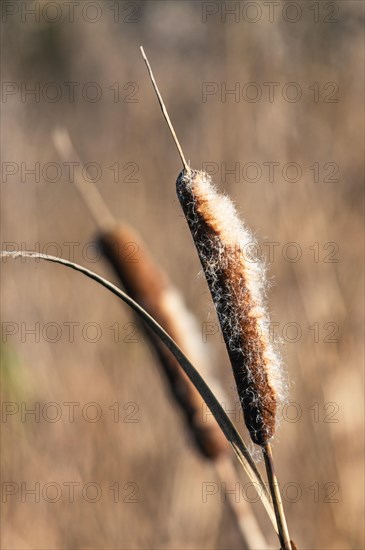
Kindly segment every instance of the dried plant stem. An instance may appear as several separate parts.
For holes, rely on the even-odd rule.
[[[237,501],[235,494],[231,490],[226,493],[229,506],[234,516],[245,548],[253,550],[269,548],[268,544],[259,526],[250,504],[243,498],[241,493]],[[230,457],[224,455],[217,458],[214,462],[216,470],[221,482],[226,484],[231,487],[235,485],[239,476]]]
[[[266,443],[262,448],[271,494],[277,522],[279,538],[282,550],[292,550],[292,548],[287,525],[280,492],[279,486],[274,467],[272,451],[270,443]]]
[[[22,257],[36,259],[40,259],[68,267],[85,275],[98,283],[121,299],[134,310],[161,339],[177,360],[206,403],[222,430],[251,481],[259,486],[260,490],[259,496],[276,531],[277,525],[275,516],[265,484],[248,449],[228,416],[213,393],[195,368],[170,336],[141,306],[115,285],[94,272],[80,265],[65,259],[31,251],[19,251],[15,252],[1,251],[0,258],[15,258]]]
[[[59,127],[52,132],[52,139],[55,147],[60,157],[64,162],[68,162],[72,159],[79,163],[75,170],[75,175],[74,184],[82,199],[85,203],[95,223],[100,231],[106,231],[115,226],[116,221],[94,183],[88,183],[82,180],[81,173],[81,169],[82,163],[71,141],[69,134],[65,128]]]
[[[140,46],[141,53],[144,60],[146,64],[150,77],[153,86],[159,102],[161,110],[169,128],[173,138],[183,164],[184,168],[188,173],[190,169],[183,152],[181,146],[177,137],[169,116],[156,82],[149,62],[142,46]]]

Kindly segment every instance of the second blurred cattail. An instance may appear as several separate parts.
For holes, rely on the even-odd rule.
[[[207,353],[198,337],[199,332],[195,319],[186,307],[180,294],[169,280],[168,276],[152,257],[139,234],[130,225],[116,221],[94,185],[85,185],[76,169],[75,176],[75,185],[99,228],[98,241],[106,258],[113,268],[120,282],[131,297],[146,309],[169,334],[192,362],[203,368],[208,377]],[[142,323],[142,327],[150,340],[169,383],[170,389],[184,414],[201,453],[208,458],[215,459],[229,450],[229,445],[222,431],[213,416],[209,414],[205,419],[203,413],[203,401],[198,391],[180,366],[177,360],[156,335]],[[78,159],[79,167],[82,164],[65,129],[59,128],[53,132],[54,145],[63,160]]]
[[[115,227],[100,234],[99,239],[103,252],[113,267],[128,294],[141,304],[164,328],[187,355],[192,362],[202,367],[206,361],[206,350],[201,349],[203,343],[197,338],[199,331],[194,318],[186,308],[179,293],[169,281],[165,273],[157,264],[149,253],[140,236],[126,224],[118,223]],[[170,388],[185,414],[201,451],[206,457],[215,458],[220,454],[227,451],[229,447],[228,443],[214,418],[209,415],[204,421],[203,416],[203,402],[200,395],[171,353],[155,335],[146,328],[149,337],[169,380]],[[131,244],[137,247],[133,262],[129,256]],[[204,368],[206,376],[209,368]]]
[[[259,261],[248,258],[245,252],[254,242],[253,237],[241,222],[232,203],[228,197],[218,193],[209,176],[204,172],[183,169],[177,180],[177,193],[196,246],[215,306],[232,366],[243,411],[246,425],[254,442],[264,446],[273,435],[275,430],[277,405],[282,392],[282,386],[280,374],[280,360],[270,341],[269,320],[265,307],[263,297],[265,280],[264,275],[264,267]]]

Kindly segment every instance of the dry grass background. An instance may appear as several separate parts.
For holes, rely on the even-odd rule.
[[[201,2],[138,2],[138,23],[115,23],[105,1],[101,21],[90,25],[76,12],[75,21],[50,24],[9,19],[2,32],[2,77],[4,82],[99,82],[104,94],[100,102],[90,103],[79,97],[71,104],[64,96],[58,103],[21,101],[19,94],[2,103],[2,161],[28,164],[59,162],[49,136],[56,123],[66,125],[83,159],[101,164],[104,176],[97,185],[115,215],[135,226],[183,294],[201,323],[216,320],[191,238],[175,196],[175,181],[180,167],[175,149],[160,113],[138,49],[143,44],[150,59],[185,152],[194,168],[204,163],[298,162],[304,175],[298,183],[289,183],[277,176],[271,185],[264,176],[256,183],[214,177],[218,185],[233,197],[241,214],[261,240],[280,242],[269,272],[276,282],[269,294],[270,310],[280,332],[288,321],[298,323],[302,329],[300,341],[282,345],[290,386],[290,400],[300,405],[301,417],[297,424],[283,420],[273,446],[281,484],[296,483],[302,494],[297,502],[286,502],[288,522],[298,546],[304,549],[363,549],[363,466],[362,280],[363,82],[363,2],[339,2],[339,23],[315,24],[307,2],[300,2],[304,16],[294,25],[277,16],[272,24],[265,17],[257,23],[222,21],[216,15],[203,24]],[[81,276],[51,265],[7,261],[2,264],[2,321],[27,325],[57,323],[64,329],[59,343],[15,335],[2,342],[2,400],[28,404],[58,402],[100,403],[104,415],[98,423],[85,422],[77,411],[75,423],[69,423],[65,405],[59,423],[20,421],[18,414],[1,423],[2,482],[33,483],[95,482],[104,492],[98,503],[87,503],[76,489],[76,503],[68,503],[66,489],[57,504],[11,496],[3,506],[2,548],[63,549],[239,548],[237,531],[220,493],[202,503],[202,482],[217,482],[213,468],[196,454],[180,416],[169,396],[152,352],[137,331],[137,343],[122,342],[128,331],[122,327],[135,319],[114,297]],[[59,242],[63,256],[69,257],[67,242],[77,242],[74,259],[112,278],[111,271],[101,262],[92,263],[80,253],[96,232],[92,222],[65,172],[57,183],[14,177],[2,183],[2,242],[26,243],[27,249]],[[218,95],[202,103],[202,82],[252,82],[300,82],[304,99],[294,104],[279,97],[273,102],[221,102]],[[233,403],[236,398],[225,349],[219,337],[208,337],[213,366]],[[85,342],[77,327],[74,343],[69,343],[64,322],[99,323],[104,333],[98,343]],[[314,103],[308,86],[314,82],[338,82],[340,89],[338,103]],[[309,165],[336,161],[340,170],[338,183],[314,183]],[[138,503],[114,503],[109,485],[116,482],[138,484]],[[139,167],[136,183],[115,183],[108,165],[135,161]],[[109,406],[118,401],[122,406],[132,401],[138,405],[137,423],[113,422]],[[139,85],[135,103],[114,103],[108,86],[133,82]],[[310,325],[334,322],[339,326],[338,343],[322,342],[328,331],[320,330],[320,343],[314,343]],[[304,254],[296,264],[285,261],[280,253],[287,242],[297,242]],[[324,243],[337,242],[339,263],[324,263]],[[324,422],[324,406],[329,402],[338,404],[337,423]],[[260,503],[253,505],[267,535],[276,544]],[[325,483],[338,484],[337,503],[326,502]],[[119,322],[122,340],[115,344],[110,326]],[[320,262],[315,263],[310,248],[317,241],[320,247]],[[312,407],[319,403],[319,422],[314,422]],[[319,484],[319,501],[315,503],[313,485]],[[292,484],[288,497],[296,494]]]

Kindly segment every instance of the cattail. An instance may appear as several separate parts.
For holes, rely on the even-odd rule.
[[[264,303],[264,268],[260,262],[249,260],[244,253],[246,247],[254,242],[251,234],[240,221],[232,202],[225,196],[217,192],[208,174],[191,169],[187,163],[146,56],[141,46],[142,55],[146,63],[161,109],[174,140],[184,167],[177,180],[177,194],[189,226],[209,287],[217,313],[231,363],[246,424],[253,441],[263,447],[275,433],[277,404],[281,395],[280,361],[270,341],[269,320]]]
[[[163,114],[172,135],[184,167],[177,180],[177,194],[192,234],[214,303],[235,377],[239,397],[242,405],[245,422],[253,441],[264,448],[275,432],[277,406],[281,388],[280,375],[280,361],[270,342],[269,321],[263,301],[264,279],[264,271],[262,263],[249,261],[244,254],[246,247],[254,242],[250,233],[240,221],[232,202],[225,196],[218,193],[209,176],[204,172],[192,170],[186,160],[163,101],[146,55],[141,46],[141,52],[146,64]]]
[[[253,441],[262,447],[276,518],[279,538],[282,550],[291,550],[295,547],[290,538],[278,484],[274,468],[270,439],[275,431],[277,405],[280,395],[281,383],[278,375],[280,362],[271,345],[269,334],[269,322],[263,301],[264,271],[260,262],[251,264],[244,255],[245,247],[253,241],[251,235],[240,221],[230,200],[217,192],[208,175],[191,169],[186,160],[163,101],[149,63],[142,46],[141,52],[147,66],[163,115],[170,130],[184,167],[177,180],[177,193],[191,231],[218,315],[234,374],[247,428]]]
[[[281,391],[280,370],[280,361],[270,341],[269,320],[265,307],[263,298],[265,287],[264,267],[257,259],[249,258],[246,252],[254,242],[252,235],[241,222],[229,197],[219,194],[207,173],[188,169],[181,172],[177,180],[177,194],[193,237],[217,313],[232,367],[244,415],[246,425],[254,442],[263,446],[273,435],[275,430],[277,405]]]
[[[117,222],[94,185],[86,185],[75,171],[75,186],[99,229],[97,239],[105,258],[113,268],[119,280],[131,298],[137,302],[161,325],[193,363],[200,366],[208,374],[207,355],[199,336],[196,320],[187,308],[180,294],[170,281],[167,275],[152,257],[139,234],[129,224]],[[203,416],[203,401],[198,391],[180,366],[177,360],[156,335],[142,322],[141,327],[149,340],[159,360],[160,365],[168,382],[171,392],[183,413],[199,451],[207,458],[215,459],[229,450],[229,444],[213,415]],[[58,128],[53,135],[54,144],[63,160],[77,159],[81,163],[66,130]]]
[[[180,294],[170,282],[166,274],[154,260],[148,252],[140,236],[125,224],[119,224],[114,228],[99,234],[99,241],[106,258],[113,267],[119,279],[129,295],[150,313],[168,333],[189,358],[192,362],[201,366],[205,363],[204,352],[200,350],[201,342],[197,341],[198,331],[194,317],[186,308]],[[171,353],[155,334],[144,325],[142,325],[157,354],[173,395],[184,413],[200,451],[208,458],[217,458],[220,454],[228,451],[229,445],[215,419],[210,415],[203,419],[203,402],[201,396]],[[134,258],[131,262],[126,251],[132,242],[138,249]]]

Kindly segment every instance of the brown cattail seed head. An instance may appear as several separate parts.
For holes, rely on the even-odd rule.
[[[113,228],[100,234],[99,240],[104,254],[114,269],[120,281],[129,295],[143,306],[171,336],[193,363],[204,367],[205,353],[197,336],[198,332],[195,320],[184,304],[180,295],[170,282],[166,274],[150,255],[140,236],[126,224],[118,224]],[[203,401],[198,391],[189,379],[175,358],[155,334],[144,326],[146,333],[154,348],[168,381],[173,395],[183,411],[200,450],[208,458],[215,459],[229,450],[229,445],[222,431],[213,416],[209,415],[205,421],[203,417]]]
[[[227,197],[217,192],[209,176],[203,172],[191,170],[183,170],[177,180],[177,193],[195,243],[214,303],[232,366],[240,400],[242,405],[246,425],[254,442],[262,446],[272,437],[275,431],[277,405],[282,384],[280,378],[280,360],[274,351],[270,340],[269,321],[263,301],[264,281],[264,267],[259,261],[247,258],[247,250],[255,244],[252,236],[240,221],[232,203]]]

